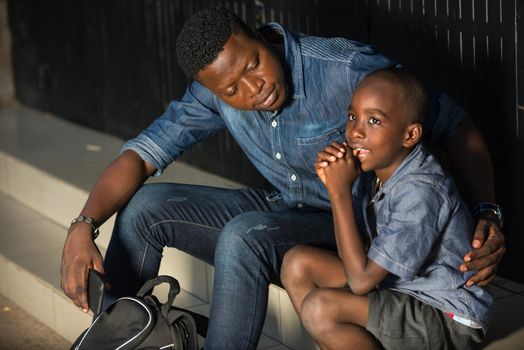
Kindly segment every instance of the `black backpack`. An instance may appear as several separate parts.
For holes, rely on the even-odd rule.
[[[178,281],[170,276],[158,276],[145,283],[135,297],[122,297],[109,306],[106,310],[96,317],[89,328],[82,333],[72,346],[70,350],[141,349],[157,349],[190,350],[198,349],[197,325],[196,319],[199,323],[199,330],[201,335],[205,336],[205,328],[207,328],[207,318],[189,311],[171,306],[180,289]],[[150,294],[155,286],[164,282],[169,283],[170,288],[166,304],[161,304],[156,297]]]

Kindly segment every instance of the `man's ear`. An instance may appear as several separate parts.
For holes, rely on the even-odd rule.
[[[414,123],[407,126],[405,134],[403,146],[408,148],[412,147],[417,144],[420,140],[422,136],[422,125],[419,123]]]

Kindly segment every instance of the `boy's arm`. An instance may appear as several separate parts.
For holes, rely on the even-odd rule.
[[[360,168],[355,161],[350,149],[344,144],[334,143],[318,154],[315,166],[317,174],[328,190],[333,212],[335,234],[339,256],[343,263],[348,283],[351,289],[355,294],[362,295],[370,291],[388,275],[387,271],[367,258],[363,243],[354,216],[351,188],[360,172]]]
[[[366,294],[377,286],[389,273],[389,272],[369,259],[367,257],[354,215],[351,191],[348,189],[345,191],[329,191],[330,198],[332,205],[335,233],[338,251],[343,263],[347,278],[348,283],[354,294],[361,295]]]

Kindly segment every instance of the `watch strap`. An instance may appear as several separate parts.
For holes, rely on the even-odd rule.
[[[79,216],[72,220],[70,225],[70,229],[74,224],[81,222],[82,222],[86,223],[90,225],[92,229],[92,236],[93,240],[97,238],[99,234],[99,227],[98,225],[93,218],[89,217],[90,216],[79,215]]]
[[[498,218],[500,227],[503,227],[504,221],[504,219],[502,209],[498,204],[490,202],[481,202],[473,209],[473,213],[474,217],[476,217],[480,214],[484,212],[488,211],[492,213]]]

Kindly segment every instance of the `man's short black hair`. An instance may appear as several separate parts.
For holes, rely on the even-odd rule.
[[[231,11],[223,7],[215,7],[202,10],[193,15],[184,25],[178,36],[176,46],[177,56],[179,65],[187,76],[194,79],[198,79],[199,71],[211,64],[219,55],[230,36],[243,31],[250,36],[253,32],[238,16]]]

